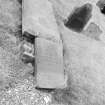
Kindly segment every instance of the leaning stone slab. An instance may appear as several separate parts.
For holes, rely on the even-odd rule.
[[[33,35],[46,38],[56,40],[54,41],[59,41],[60,37],[57,26],[55,17],[54,16],[52,5],[48,0],[23,0],[22,11],[23,15],[22,13],[22,32],[25,33],[23,32],[28,32]]]
[[[42,88],[62,88],[66,87],[66,82],[64,70],[63,65],[63,58],[62,49],[62,45],[60,42],[59,44],[45,39],[40,38],[36,38],[35,41],[35,57],[36,63],[35,61],[36,69],[36,73],[37,71],[36,75],[37,87]]]

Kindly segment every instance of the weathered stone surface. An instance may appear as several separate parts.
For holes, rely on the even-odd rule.
[[[99,25],[98,25],[93,22],[92,21],[82,33],[88,37],[92,38],[90,39],[99,40],[100,42],[100,37],[102,33],[102,31]]]
[[[60,38],[59,33],[57,29],[56,19],[55,18],[53,13],[52,4],[47,0],[42,1],[38,0],[23,0],[23,9],[22,24],[22,30],[23,32],[26,31],[34,35],[36,35],[36,31],[38,33],[42,33],[37,35],[42,37],[46,38],[49,38],[55,40],[59,40]]]
[[[36,65],[37,75],[36,73],[37,77],[36,78],[37,82],[37,86],[41,88],[62,88],[66,86],[66,81],[64,73],[63,62],[62,46],[61,42],[60,44],[57,44],[51,41],[44,39],[40,38],[36,38],[35,43],[35,48],[36,52],[35,50]]]
[[[104,105],[105,103],[105,69],[104,71],[105,65],[105,46],[103,42],[97,41],[85,36],[82,34],[78,34],[69,30],[68,29],[63,27],[61,30],[62,32],[62,40],[63,38],[65,52],[64,57],[65,68],[67,68],[64,70],[68,71],[68,87],[67,89],[63,89],[59,92],[60,91],[56,92],[55,97],[59,102],[64,102],[68,104],[69,105]]]

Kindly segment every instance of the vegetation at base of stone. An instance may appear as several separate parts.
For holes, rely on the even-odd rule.
[[[20,51],[20,46],[21,40],[20,42],[19,38],[22,37],[21,21],[22,17],[21,10],[21,6],[18,0],[0,0],[0,75],[0,88],[8,87],[7,83],[8,84],[10,84],[11,81],[17,79],[15,78],[20,78],[26,74],[26,71],[28,74],[28,70],[33,70],[32,66],[26,65],[21,61],[19,57]]]
[[[92,5],[88,3],[84,5],[75,9],[73,13],[69,15],[71,16],[68,17],[67,23],[66,21],[65,26],[72,30],[73,30],[77,32],[81,32],[84,28],[88,22],[91,17],[92,7]]]

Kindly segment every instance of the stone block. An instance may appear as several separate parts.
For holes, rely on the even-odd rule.
[[[58,29],[56,22],[56,21],[53,11],[52,4],[47,0],[42,1],[36,0],[23,0],[22,11],[23,15],[22,13],[22,28],[23,34],[25,30],[26,31],[33,35],[42,37],[55,40],[55,41],[59,41],[60,39],[60,37]],[[38,34],[39,33],[41,34]]]
[[[42,88],[64,88],[66,86],[66,82],[64,69],[63,64],[63,58],[62,49],[62,45],[60,42],[59,44],[57,43],[52,42],[52,41],[40,38],[36,38],[35,43],[35,55],[36,75],[37,87]]]

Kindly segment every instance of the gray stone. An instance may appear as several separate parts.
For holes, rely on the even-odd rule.
[[[36,63],[35,61],[36,65],[35,63],[36,67],[36,71],[37,73],[36,75],[37,87],[44,88],[64,88],[66,86],[66,82],[64,70],[63,65],[63,58],[62,49],[62,45],[60,42],[59,44],[45,39],[40,38],[36,38],[35,43],[35,55]]]
[[[52,5],[48,0],[41,1],[37,0],[24,0],[23,3],[22,7],[23,6],[22,12],[23,10],[22,14],[23,12],[22,17],[22,28],[23,34],[25,30],[26,31],[33,35],[42,37],[47,38],[49,38],[53,40],[58,41],[60,40],[60,36],[58,30],[55,17],[54,16]]]

